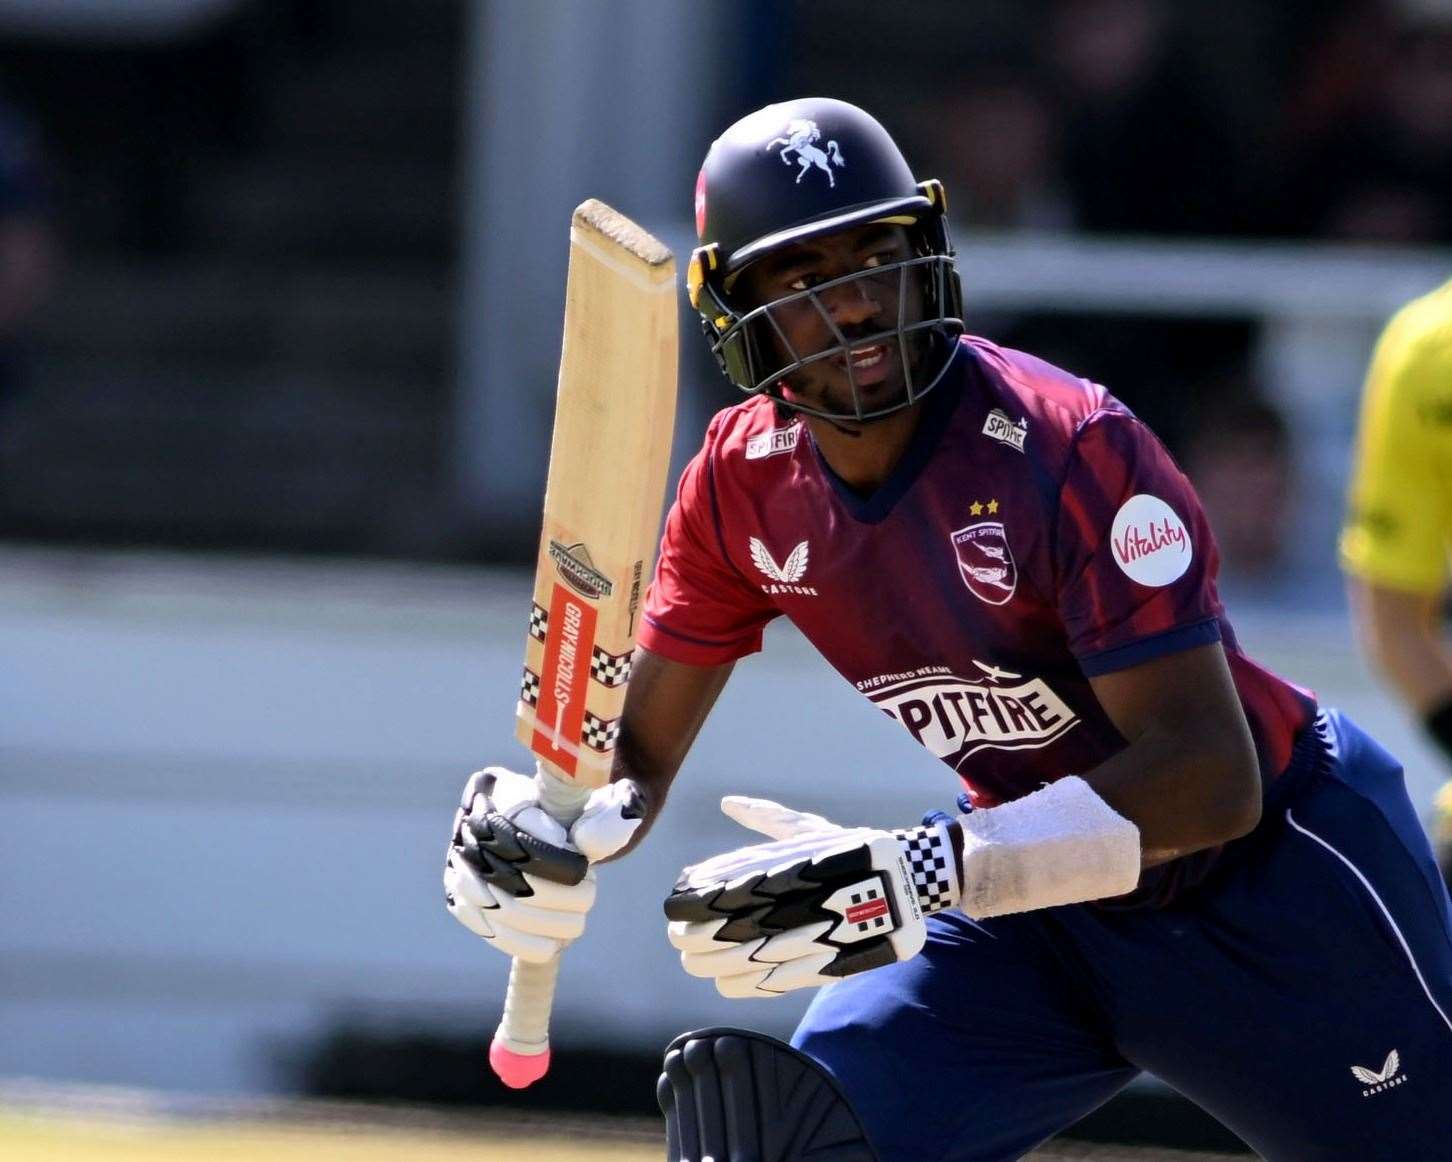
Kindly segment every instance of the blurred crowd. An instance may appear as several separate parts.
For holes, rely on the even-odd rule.
[[[1070,229],[1086,233],[1317,238],[1363,243],[1452,244],[1452,0],[1332,0],[1266,5],[1223,47],[1205,34],[1206,6],[1174,5],[1165,0],[1052,0],[1035,20],[985,46],[983,60],[965,59],[944,107],[918,102],[919,123],[912,128],[951,189],[961,192],[953,207],[958,220],[985,228]],[[1232,3],[1223,18],[1240,15]]]
[[[717,127],[764,101],[816,91],[867,105],[894,130],[922,175],[944,179],[955,225],[972,229],[1412,246],[1452,246],[1452,0],[1217,0],[1215,6],[1160,0],[926,0],[889,11],[873,0],[738,0],[729,19],[750,52],[721,45]],[[205,494],[167,486],[139,522],[140,488],[129,488],[130,516],[101,512],[92,497],[116,491],[78,483],[64,507],[51,486],[33,488],[47,512],[6,485],[6,404],[16,396],[28,335],[52,283],[60,236],[74,274],[100,255],[122,270],[159,262],[244,276],[265,264],[269,275],[411,271],[425,287],[448,279],[457,241],[456,69],[461,77],[465,0],[168,0],[135,5],[103,28],[19,32],[19,12],[36,27],[63,11],[48,0],[0,0],[0,528],[44,536],[130,523],[166,540],[211,535],[216,516],[201,501],[181,519],[172,496]],[[1288,429],[1254,370],[1259,321],[1035,312],[988,318],[971,308],[970,328],[1106,383],[1157,430],[1196,477],[1233,562],[1252,570],[1274,562],[1294,458]],[[268,468],[281,493],[314,488],[315,511],[288,533],[300,546],[327,543],[393,552],[392,528],[421,527],[448,499],[421,491],[413,509],[386,526],[355,481],[382,478],[372,459],[397,458],[397,414],[418,417],[408,474],[446,490],[439,433],[451,420],[447,335],[422,328],[393,396],[336,388],[357,378],[328,347],[304,367],[299,343],[248,346],[246,363],[201,316],[174,378],[248,385],[216,406],[256,415],[267,397],[304,445],[341,430],[336,408],[373,436],[342,447],[328,479],[304,456],[297,485]],[[45,437],[25,463],[48,468],[92,439],[122,472],[149,471],[158,451],[179,471],[226,476],[171,448],[217,448],[211,432],[239,430],[189,405],[197,431],[181,441],[146,428],[147,402],[165,377],[139,341],[126,351],[135,385],[104,376],[135,429],[124,443],[111,437],[110,410],[58,403],[34,425]],[[255,503],[231,521],[265,543],[278,534],[275,512],[305,508]],[[57,326],[49,344],[96,364],[86,334]],[[56,372],[51,383],[88,407],[97,392]],[[697,351],[701,392],[731,402]],[[358,493],[344,532],[335,495]],[[141,37],[132,24],[141,7],[159,14]],[[238,365],[213,376],[214,346]],[[76,11],[121,14],[117,5],[82,5]]]
[[[986,230],[1046,230],[1105,236],[1165,236],[1413,247],[1452,245],[1452,0],[1289,0],[1276,4],[1177,5],[1167,0],[1031,0],[998,24],[987,22],[981,49],[960,52],[943,105],[919,100],[902,110],[927,171],[944,178],[957,225]],[[1025,347],[1108,384],[1164,438],[1197,482],[1230,566],[1249,575],[1276,567],[1291,503],[1294,453],[1287,425],[1255,368],[1257,321],[1030,313],[973,321],[1000,341]]]
[[[3,435],[4,414],[23,380],[26,339],[33,316],[51,288],[54,259],[54,239],[51,225],[49,188],[32,125],[0,99],[0,439]]]

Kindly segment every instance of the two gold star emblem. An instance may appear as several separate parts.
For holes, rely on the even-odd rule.
[[[999,506],[999,502],[995,499],[991,499],[986,505],[975,500],[969,507],[970,514],[974,516],[982,515],[985,510],[990,515],[994,515],[998,512]]]

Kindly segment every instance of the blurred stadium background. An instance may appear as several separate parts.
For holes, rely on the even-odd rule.
[[[444,1128],[502,1158],[522,1109],[571,1108],[649,1116],[656,1054],[674,1032],[719,1020],[785,1033],[803,1004],[726,1003],[678,971],[657,906],[681,864],[735,840],[713,806],[722,791],[765,792],[857,822],[902,820],[952,797],[934,765],[843,687],[787,627],[740,674],[697,744],[668,818],[639,856],[604,871],[600,906],[562,974],[555,1074],[523,1098],[495,1085],[481,1052],[497,1013],[506,968],[449,921],[440,903],[439,857],[462,775],[485,760],[522,761],[510,728],[552,403],[569,209],[601,196],[686,251],[694,170],[718,129],[764,101],[817,91],[865,104],[901,137],[920,174],[948,183],[973,329],[1105,382],[1162,433],[1198,484],[1224,546],[1231,613],[1250,651],[1368,723],[1405,758],[1419,804],[1439,779],[1435,759],[1354,655],[1333,554],[1360,377],[1378,326],[1399,303],[1444,281],[1452,267],[1452,5],[1445,0],[923,0],[906,7],[851,0],[690,4],[648,0],[0,0],[0,1155],[112,1158],[85,1127],[119,1107],[180,1128],[305,1097],[506,1110]],[[1096,1139],[1234,1149],[1233,1139],[1147,1081],[1076,1131]],[[684,315],[678,464],[729,395]],[[372,1158],[398,1127],[365,1115],[322,1156]],[[125,1158],[189,1157],[208,1149],[152,1137]],[[621,1152],[596,1157],[652,1157],[649,1123]]]

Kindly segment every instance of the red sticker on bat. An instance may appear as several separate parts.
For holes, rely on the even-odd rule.
[[[569,592],[563,585],[555,583],[551,599],[532,748],[537,754],[567,775],[576,775],[593,646],[595,640],[597,613],[594,608]]]

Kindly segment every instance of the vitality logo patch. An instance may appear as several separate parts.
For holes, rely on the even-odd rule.
[[[1147,587],[1163,587],[1178,579],[1189,567],[1193,557],[1193,547],[1188,529],[1175,511],[1164,500],[1149,494],[1136,494],[1124,502],[1116,514],[1111,531],[1111,550],[1118,567],[1134,581]]]
[[[920,745],[957,768],[970,756],[984,749],[1014,750],[1043,748],[1074,727],[1079,720],[1075,712],[1040,678],[1030,678],[975,661],[982,674],[973,681],[949,672],[907,677],[884,683],[877,679],[857,683],[859,689],[883,711],[903,725]]]

